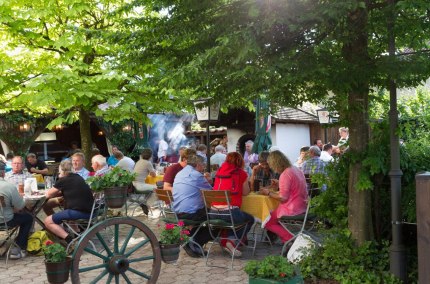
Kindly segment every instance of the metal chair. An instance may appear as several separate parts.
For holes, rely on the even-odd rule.
[[[152,216],[152,211],[151,207],[147,204],[148,200],[151,196],[153,193],[156,187],[154,184],[154,188],[150,190],[146,190],[138,191],[134,185],[133,183],[132,188],[132,192],[129,196],[128,201],[129,201],[131,206],[131,204],[135,204],[139,205],[135,207],[132,212],[132,216],[134,216],[135,210],[139,207],[141,207],[144,214],[146,215],[150,212]]]
[[[190,242],[199,247],[203,256],[204,252],[202,247],[198,243],[193,240],[193,238],[206,223],[201,221],[196,221],[187,219],[179,218],[176,212],[172,209],[173,200],[173,196],[172,191],[168,190],[159,189],[155,189],[155,193],[160,201],[164,202],[164,206],[162,206],[162,213],[164,216],[163,221],[166,223],[176,224],[180,221],[184,222],[184,225],[190,227],[197,227],[197,228],[193,235],[190,236],[188,242],[181,244],[182,247]]]
[[[206,258],[206,264],[208,267],[208,261],[214,243],[218,243],[221,247],[221,240],[232,240],[235,242],[235,246],[231,256],[230,269],[232,269],[234,258],[240,244],[244,239],[247,226],[249,226],[249,223],[235,223],[232,213],[231,198],[231,192],[227,190],[201,190],[206,207],[205,207],[207,218],[207,222],[211,236],[214,240],[210,246]],[[227,208],[220,210],[211,210],[213,202],[227,204]],[[222,234],[223,230],[231,230],[234,236],[234,240]],[[239,234],[239,229],[243,229],[243,233]],[[214,232],[217,232],[215,236]],[[218,265],[213,267],[219,267]]]
[[[105,209],[106,209],[104,202],[100,202],[102,193],[94,193],[94,200],[91,212],[89,219],[67,220],[62,222],[64,229],[75,236],[71,242],[67,246],[66,250],[69,251],[69,249],[73,248],[75,242],[79,241],[80,238],[95,224],[106,217]],[[94,244],[91,240],[90,243],[96,252],[96,249]]]
[[[0,196],[0,213],[2,217],[1,216],[0,223],[0,247],[6,246],[6,251],[5,249],[6,257],[6,265],[7,267],[10,251],[13,246],[19,247],[18,246],[15,242],[15,238],[19,228],[19,226],[9,227],[7,224],[4,214],[4,208],[7,206],[5,202],[5,196],[1,195]]]

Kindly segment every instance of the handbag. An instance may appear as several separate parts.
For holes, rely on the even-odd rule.
[[[303,233],[299,233],[293,243],[287,254],[287,258],[290,262],[295,263],[299,262],[299,261],[309,253],[309,250],[314,248],[315,246],[319,246],[320,244],[315,241],[312,237],[308,235]]]

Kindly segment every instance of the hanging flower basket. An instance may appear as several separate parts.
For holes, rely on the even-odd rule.
[[[128,186],[123,186],[119,187],[108,187],[104,188],[104,196],[106,205],[110,208],[122,208],[127,200],[127,196]]]
[[[178,261],[180,250],[180,245],[178,244],[164,244],[160,243],[159,246],[160,244],[161,257],[164,263],[169,264],[176,263],[177,259]]]

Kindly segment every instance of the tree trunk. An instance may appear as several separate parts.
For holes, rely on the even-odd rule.
[[[81,137],[81,141],[82,149],[86,158],[85,163],[86,168],[90,170],[91,170],[92,147],[92,141],[90,125],[90,117],[88,112],[80,108],[79,113],[79,121]]]
[[[346,41],[343,47],[343,55],[349,66],[347,72],[351,75],[353,79],[350,83],[351,90],[348,95],[348,104],[347,119],[349,123],[349,146],[351,155],[360,157],[367,148],[369,142],[368,109],[369,85],[368,74],[364,71],[371,63],[368,54],[368,38],[366,26],[368,18],[366,8],[359,8],[349,14],[347,23],[349,33]],[[353,238],[359,245],[368,240],[373,239],[373,230],[371,208],[371,194],[370,190],[362,190],[358,191],[356,186],[359,180],[359,174],[362,169],[361,158],[352,159],[349,170],[348,193],[349,191],[348,210],[348,226]]]

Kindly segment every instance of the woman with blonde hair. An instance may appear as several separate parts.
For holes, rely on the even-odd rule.
[[[307,210],[308,195],[306,187],[306,180],[304,174],[296,167],[291,165],[291,163],[283,153],[279,151],[274,151],[269,154],[268,163],[271,169],[280,174],[279,183],[279,192],[272,192],[266,188],[262,188],[261,193],[280,201],[280,205],[271,213],[271,216],[265,227],[269,231],[278,235],[283,243],[288,241],[294,236],[281,226],[277,220],[283,216],[292,216],[302,214]]]

